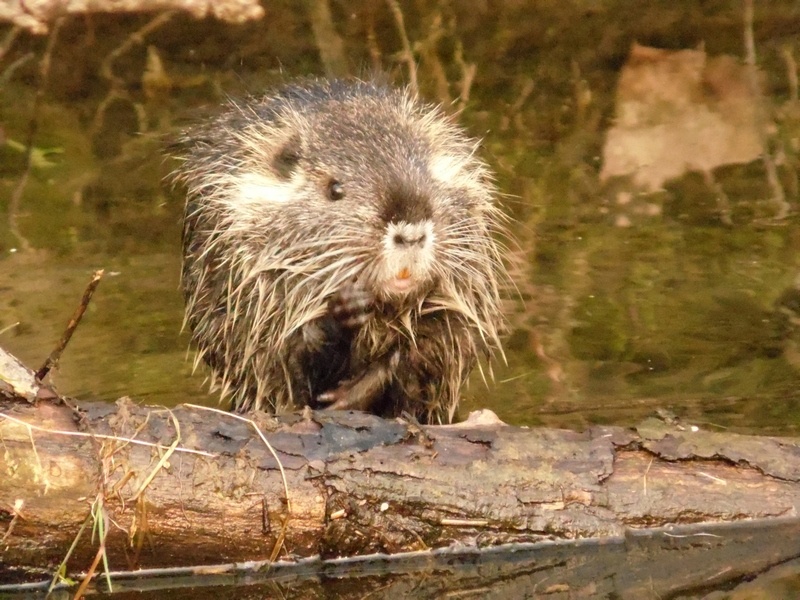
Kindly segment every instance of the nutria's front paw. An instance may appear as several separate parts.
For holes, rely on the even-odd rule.
[[[352,380],[340,383],[337,387],[317,396],[317,402],[325,406],[327,410],[369,410],[372,403],[372,399],[361,394],[357,393],[356,381]]]
[[[357,281],[352,281],[341,288],[331,299],[329,303],[329,312],[340,326],[346,329],[357,329],[365,324],[372,315],[375,299],[374,294]]]
[[[372,361],[368,366],[351,378],[341,381],[334,387],[319,395],[316,399],[317,403],[334,410],[349,410],[376,411],[382,402],[387,388],[392,382],[402,355],[398,349]]]

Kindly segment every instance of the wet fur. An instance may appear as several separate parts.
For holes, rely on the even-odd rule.
[[[427,422],[449,422],[454,415],[461,388],[480,356],[500,352],[500,283],[506,277],[495,236],[500,219],[488,170],[474,154],[476,144],[437,109],[418,101],[406,92],[371,83],[303,81],[264,98],[231,104],[219,118],[187,132],[181,143],[186,149],[175,177],[187,187],[182,282],[186,303],[186,317],[200,359],[208,363],[222,395],[231,397],[235,410],[263,409],[281,412],[306,405],[364,409],[386,416],[406,411]],[[386,283],[397,263],[407,265],[415,289],[405,294],[394,293]],[[400,231],[422,231],[411,250],[398,243],[396,250],[386,229],[399,223]],[[349,320],[332,308],[337,302],[363,308],[364,314]],[[332,200],[331,182],[341,182],[344,198]]]

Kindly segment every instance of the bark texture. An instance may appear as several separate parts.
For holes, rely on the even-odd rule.
[[[114,404],[85,402],[76,410],[64,404],[7,399],[0,401],[0,524],[4,524],[1,564],[44,568],[61,560],[100,493],[108,518],[107,552],[112,563],[133,567],[189,565],[319,555],[326,557],[416,551],[461,544],[483,547],[500,544],[578,538],[621,538],[634,529],[680,524],[796,516],[800,500],[800,447],[795,440],[689,431],[654,420],[632,430],[604,426],[583,432],[514,428],[480,414],[457,426],[419,426],[358,413],[320,412],[276,418],[262,415],[255,418],[268,443],[258,436],[253,425],[231,415],[190,407],[168,409],[139,406],[125,398]],[[86,535],[72,559],[79,565],[97,551]],[[276,455],[287,475],[285,488]]]

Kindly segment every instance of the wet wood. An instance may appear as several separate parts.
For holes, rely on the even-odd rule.
[[[110,561],[120,567],[165,567],[320,555],[327,557],[418,551],[466,544],[478,547],[582,538],[622,539],[634,530],[679,524],[714,523],[796,516],[800,500],[800,444],[798,440],[713,433],[652,419],[633,429],[600,426],[584,432],[522,428],[502,424],[487,410],[456,426],[424,426],[357,413],[321,412],[274,417],[258,414],[251,423],[226,413],[186,405],[171,409],[141,406],[126,398],[114,403],[82,403],[72,406],[55,399],[37,399],[36,384],[20,385],[28,399],[19,398],[8,381],[0,387],[0,578],[5,567],[51,567],[62,559],[98,496],[102,497],[110,528],[106,544]],[[69,564],[85,568],[97,550],[86,535]]]

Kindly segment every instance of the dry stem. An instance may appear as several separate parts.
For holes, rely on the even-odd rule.
[[[38,431],[55,435],[73,436],[100,439],[118,441],[156,448],[162,450],[168,450],[171,448],[163,445],[119,436],[82,432],[51,429],[33,425],[22,420],[5,413],[0,413],[0,417],[26,427],[30,430]],[[205,451],[180,447],[176,447],[171,451],[187,453],[215,458],[218,455]]]
[[[53,367],[57,364],[63,352],[70,340],[75,330],[80,322],[97,287],[104,273],[103,269],[94,272],[91,280],[85,289],[80,303],[73,314],[58,344],[48,357],[44,364],[37,372],[35,376],[38,381],[42,381]]]
[[[250,424],[272,455],[276,462],[280,471],[284,488],[287,511],[281,522],[281,527],[271,553],[269,563],[274,562],[284,544],[285,537],[292,514],[291,498],[289,492],[288,484],[284,468],[276,452],[254,421],[245,417],[226,411],[219,410],[214,408],[191,404],[185,404],[185,406],[202,410],[206,410],[242,421]]]
[[[176,433],[176,438],[166,451],[161,457],[158,463],[151,471],[141,484],[136,492],[129,500],[137,501],[163,466],[167,463],[169,459],[176,450],[181,439],[181,433],[179,423],[173,412],[169,409],[169,413],[174,425]]]
[[[280,471],[284,488],[287,505],[287,512],[291,515],[292,511],[291,502],[286,475],[282,464],[276,452],[254,421],[240,415],[231,412],[209,407],[187,403],[183,405],[195,409],[210,411],[214,413],[242,421],[251,425],[251,426],[258,435],[276,461]]]

